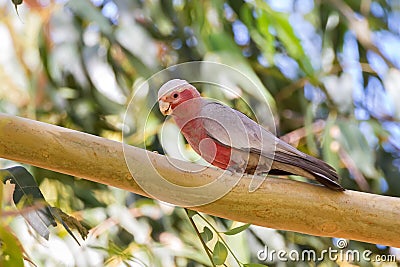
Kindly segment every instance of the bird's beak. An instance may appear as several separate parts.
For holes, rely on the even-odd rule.
[[[161,112],[164,116],[169,115],[171,115],[172,114],[171,103],[163,101],[164,100],[159,100],[159,108]]]

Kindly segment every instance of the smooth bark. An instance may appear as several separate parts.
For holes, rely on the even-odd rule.
[[[400,247],[400,199],[396,198],[353,191],[335,192],[324,187],[285,179],[267,178],[259,189],[251,193],[248,190],[250,178],[242,178],[230,192],[217,200],[205,205],[190,207],[191,209],[229,219],[277,229],[287,230],[321,236],[338,237],[391,246]],[[216,190],[234,185],[231,181],[235,177],[216,169],[208,168],[201,172],[192,173],[186,170],[197,169],[199,165],[180,162],[186,171],[174,167],[165,156],[103,138],[56,126],[23,118],[0,114],[0,157],[36,166],[124,189],[141,195],[163,199],[171,197],[172,201],[179,202],[179,197],[185,197],[183,192],[172,197],[161,185],[148,183],[152,191],[151,196],[136,183],[137,179],[146,180],[146,175],[155,169],[172,183],[184,186],[196,186],[213,181]],[[130,162],[132,166],[138,166],[138,171],[134,170],[135,178],[133,178],[125,162]],[[215,181],[215,177],[222,177]]]

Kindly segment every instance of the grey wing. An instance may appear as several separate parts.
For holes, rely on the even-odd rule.
[[[273,159],[276,143],[280,141],[274,135],[242,113],[222,104],[214,102],[207,102],[202,109],[201,114],[203,125],[210,138],[215,140],[224,145],[243,151],[256,153],[272,159]]]
[[[227,106],[213,102],[208,102],[202,107],[201,115],[204,127],[209,137],[226,146],[233,148],[231,151],[231,160],[233,163],[230,167],[231,170],[242,173],[244,172],[258,174],[269,172],[272,165],[275,151],[276,137],[245,115]],[[249,185],[249,191],[253,192],[262,184],[266,177],[257,177],[253,176]]]
[[[339,183],[339,178],[335,170],[329,165],[321,160],[308,155],[300,151],[279,139],[270,132],[243,114],[227,106],[213,102],[207,102],[201,112],[204,127],[207,132],[209,137],[224,145],[229,146],[243,152],[261,155],[269,160],[266,165],[268,165],[266,171],[272,165],[271,174],[275,173],[280,174],[296,174],[315,179],[326,186],[335,190],[344,190]],[[259,162],[250,163],[248,164],[259,165]],[[272,160],[277,163],[272,164]]]

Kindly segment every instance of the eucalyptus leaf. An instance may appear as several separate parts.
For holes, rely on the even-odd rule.
[[[270,25],[276,30],[276,35],[284,46],[291,57],[296,60],[300,67],[311,79],[312,83],[317,82],[314,70],[308,57],[305,53],[302,45],[300,39],[296,35],[293,28],[290,23],[288,14],[283,13],[279,12],[273,11],[267,3],[259,0],[259,1],[251,2],[247,3],[252,6],[262,14],[259,17],[258,22],[259,26],[263,26]],[[260,32],[269,39],[271,39],[267,30]]]
[[[41,192],[33,176],[24,168],[19,166],[6,169],[0,170],[0,176],[5,184],[8,181],[15,185],[15,189],[13,195],[13,200],[16,205],[21,202],[22,207],[26,208],[34,206],[38,204],[43,206],[39,208],[35,208],[21,213],[21,214],[37,233],[48,240],[50,234],[48,228],[50,225],[55,226],[57,225]],[[24,201],[20,200],[24,199]]]
[[[375,162],[376,160],[375,155],[371,149],[365,137],[360,130],[356,122],[350,121],[342,121],[338,123],[340,130],[341,134],[339,140],[342,146],[352,159],[357,167],[361,170],[362,173],[368,177],[372,178],[376,178],[379,176],[378,172],[375,167]]]
[[[240,226],[239,226],[231,229],[225,232],[222,232],[226,235],[235,235],[247,229],[252,224],[245,224]]]
[[[228,251],[226,247],[222,242],[218,241],[215,245],[213,250],[213,254],[212,257],[214,264],[219,265],[220,265],[224,264],[228,254]]]
[[[5,266],[22,267],[24,266],[22,250],[22,247],[17,238],[10,232],[6,228],[1,225],[0,226],[0,242],[1,240],[0,247],[0,266]]]
[[[200,233],[200,235],[202,239],[205,243],[210,242],[208,241],[212,240],[213,236],[213,232],[206,226],[203,228],[203,232]]]
[[[50,233],[48,229],[50,225],[55,226],[57,225],[56,219],[61,223],[69,234],[73,237],[76,242],[80,245],[78,241],[70,229],[71,228],[78,230],[83,239],[85,239],[87,235],[87,229],[74,218],[66,214],[59,209],[49,206],[45,200],[33,176],[24,168],[19,166],[9,168],[0,170],[0,176],[4,184],[8,181],[15,185],[13,196],[13,201],[19,207],[24,209],[20,213],[25,219],[39,235],[48,240]]]
[[[113,30],[111,26],[111,23],[102,15],[101,10],[97,9],[90,1],[86,0],[70,0],[72,1],[68,1],[67,6],[68,7],[77,15],[87,20],[97,24],[97,25],[103,33],[111,38]]]
[[[337,170],[339,171],[340,162],[339,157],[333,142],[334,142],[331,132],[335,129],[336,125],[336,116],[334,115],[330,115],[327,120],[323,131],[322,139],[321,144],[322,142],[322,151],[323,159]]]
[[[197,215],[197,212],[192,210],[186,209],[186,211],[189,217],[193,217],[193,216]]]

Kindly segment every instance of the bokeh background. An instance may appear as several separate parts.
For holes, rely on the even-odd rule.
[[[400,0],[317,0],[252,1],[130,0],[24,0],[17,13],[11,0],[0,0],[0,112],[21,116],[121,141],[123,130],[129,144],[164,153],[158,133],[164,118],[155,111],[146,127],[146,135],[132,127],[123,127],[124,112],[136,86],[157,72],[169,66],[189,61],[206,60],[227,64],[238,69],[257,83],[263,91],[275,116],[278,135],[303,151],[327,161],[337,169],[345,188],[396,197],[400,197]],[[4,216],[0,219],[17,237],[28,257],[38,266],[141,266],[138,261],[150,266],[210,266],[207,256],[183,209],[117,189],[42,169],[26,166],[34,174],[47,201],[85,222],[93,231],[80,248],[62,227],[53,228],[49,242],[36,236],[20,216]],[[235,256],[242,263],[260,263],[272,266],[308,266],[314,263],[272,262],[258,262],[256,253],[266,245],[271,249],[298,250],[313,249],[317,252],[335,246],[337,240],[252,226],[239,234],[224,237],[233,253],[228,256],[225,266],[238,266]],[[251,110],[241,99],[205,87],[202,94],[217,98],[251,116]],[[386,246],[350,241],[349,249],[372,250],[374,255],[393,254],[400,260],[400,250]],[[221,231],[234,227],[237,223],[204,215],[205,221],[197,215],[193,219],[201,231],[208,222]],[[250,105],[260,100],[233,81],[232,86]],[[319,266],[350,266],[348,262],[324,260],[315,263]],[[378,263],[360,262],[353,265],[368,266],[383,266]],[[0,160],[0,167],[14,166],[15,162]],[[9,202],[4,201],[3,210],[15,210]],[[209,244],[212,249],[217,239],[216,234]],[[395,262],[385,266],[396,266]]]

